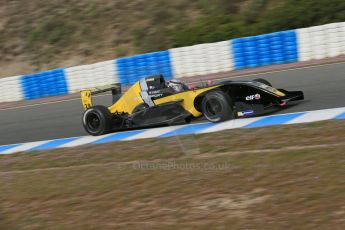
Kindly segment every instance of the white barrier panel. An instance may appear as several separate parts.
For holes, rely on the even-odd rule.
[[[339,31],[341,31],[341,34],[340,35],[342,39],[339,40],[341,40],[342,50],[342,54],[345,54],[345,22],[340,22],[339,25],[340,23],[340,27]]]
[[[114,60],[110,60],[112,61],[107,61],[89,65],[84,65],[65,69],[66,79],[68,85],[69,93],[73,93],[86,88],[91,88],[108,84],[119,83],[117,74],[116,65],[114,64]]]
[[[345,41],[342,31],[342,26],[344,26],[340,23],[331,23],[333,24],[328,24],[324,26],[325,30],[326,37],[327,51],[328,57],[333,57],[338,56],[344,53],[342,41],[343,40]]]
[[[16,76],[12,77],[4,78],[1,79],[0,77],[0,102],[6,102],[15,101],[19,101],[24,99],[21,86],[20,80],[21,76]]]
[[[307,61],[316,59],[320,59],[337,56],[345,54],[345,23],[333,23],[320,26],[316,26],[307,28],[297,29],[299,61]]]
[[[231,50],[231,46],[229,41],[224,41],[222,42],[196,45],[192,46],[172,49],[168,50],[170,51],[171,64],[173,68],[174,76],[176,78],[186,77],[198,75],[210,74],[220,72],[233,70],[233,56]]]

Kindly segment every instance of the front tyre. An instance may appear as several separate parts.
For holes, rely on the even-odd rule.
[[[105,134],[111,131],[112,127],[112,115],[106,106],[97,105],[90,108],[85,111],[83,115],[83,124],[85,131],[91,135],[96,136]]]
[[[202,112],[206,119],[211,122],[219,122],[234,119],[234,114],[232,106],[232,102],[229,96],[230,95],[228,95],[221,91],[214,91],[205,95],[202,102]]]

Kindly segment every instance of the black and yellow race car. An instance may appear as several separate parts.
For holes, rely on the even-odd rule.
[[[85,110],[82,121],[85,129],[90,135],[100,135],[119,130],[143,127],[148,127],[174,124],[184,122],[188,122],[203,116],[210,122],[219,122],[242,117],[248,117],[261,115],[273,109],[282,108],[290,101],[303,100],[304,96],[302,91],[288,91],[281,89],[276,89],[267,81],[263,79],[258,79],[251,81],[224,81],[213,85],[209,85],[198,87],[191,89],[184,85],[183,90],[178,92],[170,88],[162,75],[145,77],[133,85],[124,93],[121,93],[121,84],[116,84],[104,87],[82,90],[81,95],[82,103]],[[92,100],[92,95],[102,93],[111,90],[113,98],[113,104],[108,107],[101,105],[93,105]]]

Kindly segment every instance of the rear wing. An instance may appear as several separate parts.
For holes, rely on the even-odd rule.
[[[121,84],[119,83],[115,83],[117,84],[111,84],[97,87],[89,89],[85,89],[80,91],[81,95],[81,98],[83,107],[85,110],[93,106],[92,97],[94,95],[95,95],[111,91],[113,102],[121,93]]]

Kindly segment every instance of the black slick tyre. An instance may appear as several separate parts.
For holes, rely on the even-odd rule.
[[[106,106],[97,105],[90,108],[85,111],[83,115],[83,124],[85,131],[91,135],[96,136],[105,134],[111,131],[112,127],[112,115]]]
[[[234,115],[232,103],[231,98],[225,93],[221,91],[213,91],[207,94],[206,94],[202,101],[202,106],[201,104],[202,112],[203,114],[208,121],[213,122],[219,122],[234,119]]]

